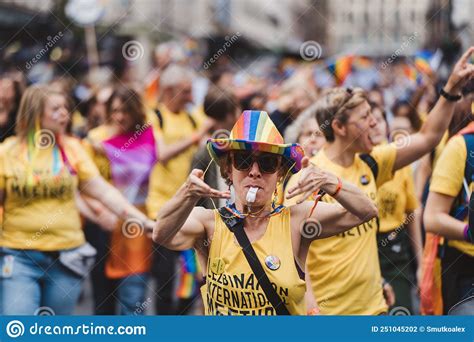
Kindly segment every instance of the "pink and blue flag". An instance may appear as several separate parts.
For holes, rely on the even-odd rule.
[[[156,143],[152,128],[149,126],[144,129],[116,136],[102,142],[110,164],[112,179],[114,186],[127,198],[129,202],[135,205],[139,205],[144,204],[148,191],[148,184],[151,171],[157,160],[157,154]]]

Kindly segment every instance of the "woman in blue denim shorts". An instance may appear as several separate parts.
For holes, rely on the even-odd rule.
[[[65,315],[72,313],[80,292],[83,279],[94,262],[95,250],[85,242],[75,198],[78,191],[102,202],[105,206],[124,219],[133,219],[144,228],[153,225],[146,216],[129,204],[121,194],[104,180],[78,140],[66,134],[70,119],[66,94],[46,86],[33,86],[28,88],[22,98],[17,116],[16,135],[6,140],[0,147],[0,199],[3,210],[3,220],[0,232],[0,315],[60,314]]]

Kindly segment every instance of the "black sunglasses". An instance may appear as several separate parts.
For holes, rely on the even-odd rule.
[[[262,173],[268,173],[270,174],[276,172],[280,166],[281,162],[281,157],[278,155],[270,153],[263,153],[259,155],[252,154],[251,152],[243,151],[237,151],[232,153],[232,159],[233,165],[237,170],[242,171],[246,171],[250,170],[254,162],[258,163],[259,168]]]

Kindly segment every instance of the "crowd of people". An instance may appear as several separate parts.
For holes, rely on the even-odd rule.
[[[258,74],[234,70],[223,62],[205,73],[176,51],[180,45],[162,44],[156,51],[155,67],[144,81],[77,84],[61,76],[45,84],[27,84],[22,73],[5,71],[0,77],[0,197],[2,214],[0,236],[0,313],[6,315],[31,315],[46,307],[55,314],[74,314],[87,280],[91,283],[94,315],[174,315],[195,314],[218,315],[338,315],[445,314],[474,295],[474,231],[467,222],[474,174],[474,83],[473,46],[458,59],[446,81],[439,78],[435,70],[420,72],[416,80],[406,74],[406,61],[377,70],[376,62],[361,58],[351,75],[333,75],[316,63],[283,61],[277,69]]]

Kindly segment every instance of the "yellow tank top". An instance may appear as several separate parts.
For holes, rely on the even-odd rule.
[[[207,268],[206,284],[201,288],[206,315],[275,315],[276,313],[271,303],[267,301],[266,297],[250,267],[240,246],[232,233],[227,227],[216,209],[215,214],[215,228],[210,247]],[[305,282],[299,276],[295,263],[291,242],[290,213],[289,209],[284,209],[281,213],[270,218],[266,231],[260,239],[251,243],[260,261],[272,284],[292,315],[306,315],[306,308],[304,299],[305,289]],[[274,271],[266,265],[266,259],[270,264]],[[273,264],[270,263],[269,256],[273,258]]]

